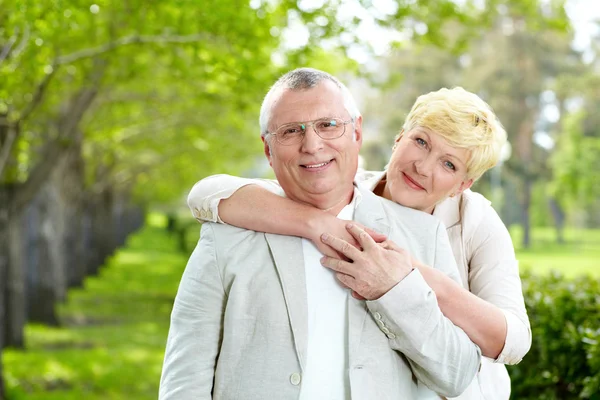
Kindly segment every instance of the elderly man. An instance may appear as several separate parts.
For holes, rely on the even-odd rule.
[[[360,300],[337,280],[335,274],[320,263],[322,255],[312,243],[300,238],[254,232],[226,225],[204,223],[201,238],[188,263],[174,305],[161,382],[160,399],[408,399],[417,398],[417,379],[442,395],[455,396],[468,386],[479,368],[480,352],[463,331],[443,316],[433,293],[405,254],[399,252],[390,271],[364,271],[377,277]],[[290,72],[279,79],[266,96],[261,109],[260,123],[265,152],[286,197],[315,206],[342,219],[353,220],[381,232],[425,263],[443,270],[457,281],[458,273],[444,228],[431,216],[397,205],[353,185],[362,138],[362,118],[347,88],[328,73],[310,69],[298,69]],[[362,246],[376,245],[359,227],[352,225],[351,229]]]

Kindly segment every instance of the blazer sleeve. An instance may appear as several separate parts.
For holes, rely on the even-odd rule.
[[[504,224],[491,206],[486,206],[473,231],[465,229],[466,242],[465,246],[466,254],[470,255],[469,260],[469,288],[472,293],[498,307],[504,313],[507,325],[507,334],[503,349],[495,361],[504,364],[517,364],[530,349],[532,340],[530,324],[525,306],[518,264],[511,238]]]
[[[437,393],[446,397],[455,397],[461,394],[470,384],[478,371],[481,360],[481,350],[469,338],[462,329],[454,325],[440,310],[435,294],[418,270],[414,270],[379,300],[367,302],[369,308],[379,327],[387,336],[393,349],[404,354],[407,358],[417,379]],[[434,267],[440,269],[457,281],[459,277],[454,257],[443,225],[439,223],[436,232]]]
[[[283,191],[276,180],[256,179],[243,178],[224,174],[220,174],[207,177],[201,180],[194,185],[188,196],[187,203],[194,217],[201,222],[212,222],[223,223],[219,216],[218,211],[219,202],[223,199],[229,198],[234,192],[247,185],[257,185],[278,195],[283,195]]]
[[[211,224],[203,224],[201,238],[190,258],[183,275],[174,303],[159,390],[159,400],[212,399],[214,373],[222,338],[223,319],[226,296],[218,270],[214,234]]]

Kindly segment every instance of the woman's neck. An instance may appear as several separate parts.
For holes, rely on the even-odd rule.
[[[389,187],[387,183],[386,175],[385,174],[377,184],[373,190],[373,193],[388,200],[393,201]],[[435,211],[435,205],[427,210],[419,210],[431,214]],[[403,204],[397,203],[401,205]]]

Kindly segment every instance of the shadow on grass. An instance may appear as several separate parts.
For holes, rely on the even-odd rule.
[[[55,328],[34,324],[26,326],[27,351],[6,350],[3,356],[9,400],[45,400],[156,399],[171,309],[181,275],[188,257],[178,252],[174,238],[169,237],[160,224],[151,223],[129,239],[125,247],[117,252],[102,268],[97,276],[88,278],[83,287],[69,292],[67,302],[58,307],[62,327]]]

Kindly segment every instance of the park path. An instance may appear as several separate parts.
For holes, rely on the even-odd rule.
[[[27,351],[7,350],[4,355],[5,375],[9,400],[59,400],[156,399],[172,303],[188,256],[178,251],[175,239],[169,236],[164,228],[164,220],[158,216],[151,216],[147,225],[128,239],[126,246],[116,252],[101,269],[98,276],[86,278],[84,288],[70,290],[66,304],[60,305],[59,312],[62,326],[58,328],[29,324],[26,329]]]

